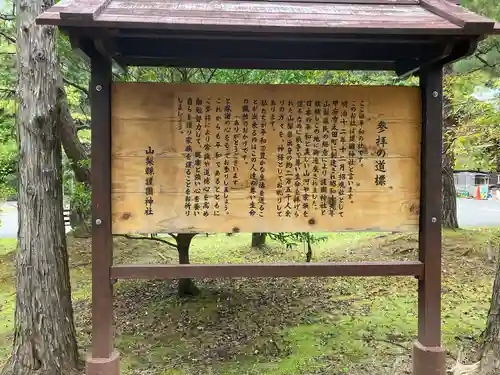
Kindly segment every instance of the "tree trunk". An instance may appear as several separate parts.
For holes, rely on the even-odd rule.
[[[253,248],[260,248],[264,246],[265,244],[267,233],[252,233],[252,237],[251,246]]]
[[[453,146],[455,135],[455,126],[457,123],[453,109],[452,102],[448,96],[444,95],[443,100],[443,143],[442,166],[442,208],[441,212],[442,218],[442,227],[452,229],[458,228],[457,209],[456,201],[457,199],[453,173],[455,160],[454,155]],[[444,68],[444,77],[452,73],[452,68],[448,66]]]
[[[77,130],[69,109],[66,93],[60,72],[58,69],[58,117],[62,143],[65,152],[69,160],[77,182],[85,184],[86,189],[91,187],[91,172],[89,166],[89,156],[84,146],[78,137]],[[71,225],[74,235],[80,237],[86,237],[90,236],[91,228],[90,224],[91,218],[91,206],[83,207],[80,205],[71,204],[70,208],[71,212]]]
[[[61,130],[61,139],[64,150],[71,164],[71,166],[74,172],[76,181],[85,183],[91,186],[91,172],[89,166],[89,156],[85,148],[78,137],[76,127],[68,107],[67,96],[64,87],[61,74],[58,70],[58,104],[59,114],[58,118],[60,122],[59,126]]]
[[[312,258],[312,254],[311,237],[311,233],[307,233],[307,249],[306,258],[306,262],[311,262]]]
[[[458,228],[456,189],[454,184],[453,169],[453,162],[450,155],[450,149],[448,152],[444,153],[442,159],[443,166],[442,167],[442,227],[447,228],[454,229]]]
[[[76,370],[79,364],[72,305],[67,251],[63,218],[62,167],[61,145],[57,106],[58,101],[55,44],[55,28],[35,25],[35,17],[45,8],[53,4],[47,0],[27,0],[17,2],[17,39],[19,86],[18,131],[19,153],[19,211],[18,250],[16,262],[16,293],[15,330],[12,356],[2,371],[5,375],[66,375]]]
[[[177,234],[177,246],[179,258],[179,264],[190,264],[189,257],[189,250],[192,239],[196,234]],[[180,297],[195,296],[200,294],[200,290],[196,286],[192,280],[188,278],[186,279],[180,279],[178,286],[178,294]]]
[[[482,347],[481,370],[482,375],[499,373],[500,367],[500,260],[497,265],[497,269],[493,287],[490,307],[487,319],[486,327],[482,334],[483,347]]]

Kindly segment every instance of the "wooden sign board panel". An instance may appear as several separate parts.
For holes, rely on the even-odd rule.
[[[418,226],[419,207],[421,106],[419,89],[408,87],[265,85],[185,85],[141,83],[115,83],[112,92],[112,187],[113,233],[201,232],[299,232],[360,230],[392,231],[415,230]]]

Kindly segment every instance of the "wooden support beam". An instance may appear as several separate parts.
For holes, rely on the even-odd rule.
[[[367,71],[380,70],[391,71],[395,69],[395,62],[387,61],[344,61],[340,62],[332,61],[306,60],[276,60],[254,59],[181,59],[177,58],[169,59],[165,59],[138,57],[115,57],[114,59],[123,66],[173,67],[184,68],[228,69],[262,69],[285,70],[369,70]]]
[[[422,71],[420,75],[420,81],[422,104],[422,140],[421,163],[421,186],[420,209],[419,238],[419,259],[424,265],[424,276],[419,280],[418,293],[418,340],[424,347],[439,347],[441,343],[441,321],[440,317],[441,301],[441,212],[442,160],[442,114],[443,106],[442,98],[443,94],[442,85],[442,66],[434,66]]]
[[[337,43],[318,42],[313,40],[305,42],[283,41],[249,40],[243,41],[229,39],[225,41],[208,39],[202,41],[190,39],[154,39],[132,38],[116,38],[112,40],[106,40],[103,47],[111,57],[120,56],[131,58],[137,58],[167,60],[218,60],[222,61],[257,60],[270,62],[276,61],[347,62],[371,62],[392,61],[418,58],[426,61],[443,55],[449,48],[451,42],[411,44],[399,44],[397,48],[390,44],[383,44],[367,42],[347,43],[343,42]]]
[[[319,277],[342,276],[411,276],[420,277],[424,273],[423,264],[419,261],[410,261],[406,262],[351,262],[329,263],[311,263],[307,264],[295,263],[261,264],[215,264],[205,265],[201,264],[183,265],[117,265],[111,267],[110,279],[134,279],[159,280],[186,278],[239,278],[246,277],[250,278],[267,277]]]
[[[113,248],[111,225],[111,93],[112,72],[110,60],[101,56],[97,53],[93,53],[91,60],[91,83],[92,147],[92,210],[93,214],[92,239],[92,357],[97,358],[110,358],[113,351],[113,289],[110,280],[110,268],[112,264]]]

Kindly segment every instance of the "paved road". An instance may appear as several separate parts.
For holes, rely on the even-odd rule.
[[[480,201],[464,199],[457,199],[457,206],[459,225],[462,227],[475,227],[500,226],[500,201]],[[0,238],[17,238],[17,233],[18,219],[16,202],[6,202],[1,206],[0,219],[2,222],[0,228]]]
[[[470,199],[457,199],[457,209],[459,226],[464,227],[481,227],[500,226],[500,201],[484,200],[477,201]]]
[[[0,218],[1,222],[0,229],[0,238],[17,238],[18,221],[17,202],[6,202],[0,205]],[[67,227],[65,232],[68,232],[71,228]]]
[[[1,205],[0,210],[1,210],[0,215],[1,224],[0,227],[0,238],[17,238],[18,217],[17,208],[17,202],[6,202]]]

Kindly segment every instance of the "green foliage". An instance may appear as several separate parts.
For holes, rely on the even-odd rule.
[[[15,46],[12,42],[15,36],[15,26],[13,20],[2,20],[0,22],[0,200],[14,196],[17,188],[17,172],[18,152],[16,144],[15,119],[15,111],[16,107],[15,94],[15,88],[17,80],[17,76],[15,68],[15,63],[16,51]],[[5,3],[5,11],[11,11],[11,2]]]
[[[91,196],[89,186],[85,183],[75,182],[71,197],[71,208],[79,212],[88,212],[91,206]]]
[[[486,71],[477,71],[472,73],[462,75],[460,74],[447,77],[446,93],[451,101],[450,111],[457,121],[453,134],[454,148],[456,156],[456,169],[471,169],[496,170],[500,161],[500,96],[497,90],[500,85],[500,79],[490,76]]]
[[[318,236],[308,232],[297,232],[291,233],[281,232],[279,233],[269,233],[268,235],[271,239],[279,242],[285,245],[289,249],[296,246],[300,243],[302,243],[307,246],[306,261],[310,261],[312,257],[312,245],[315,244],[326,241],[328,238],[325,236]]]
[[[5,199],[14,196],[17,188],[17,174],[18,152],[17,146],[15,140],[10,139],[6,142],[2,142],[0,145],[0,199]]]

